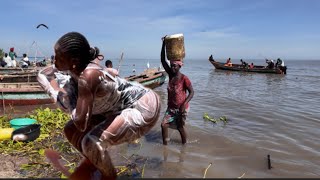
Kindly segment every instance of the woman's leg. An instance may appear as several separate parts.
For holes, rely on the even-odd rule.
[[[134,107],[123,110],[120,115],[116,116],[110,125],[106,125],[106,122],[103,122],[98,125],[83,138],[82,145],[83,154],[90,160],[92,164],[96,167],[102,172],[103,176],[112,179],[116,178],[116,172],[113,165],[107,149],[109,146],[114,145],[120,144],[124,142],[128,142],[133,141],[139,138],[151,129],[156,122],[159,116],[160,108],[160,102],[158,97],[152,90],[148,93],[141,98],[140,98]]]
[[[83,153],[82,147],[81,142],[82,144],[83,139],[86,135],[92,128],[94,126],[105,119],[105,117],[97,115],[93,115],[90,122],[91,122],[89,127],[88,125],[88,129],[84,132],[79,131],[74,124],[72,120],[68,121],[64,128],[64,131],[65,135],[69,141],[79,152]],[[75,170],[69,177],[69,179],[75,180],[80,179],[78,180],[97,179],[107,179],[109,178],[103,176],[101,172],[90,162],[90,160],[85,157],[84,157]],[[108,126],[111,122],[106,121],[105,126]],[[115,117],[113,116],[114,117],[110,117],[110,119]]]

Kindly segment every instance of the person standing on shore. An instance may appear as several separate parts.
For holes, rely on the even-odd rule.
[[[69,32],[61,37],[54,46],[55,54],[55,64],[56,70],[52,66],[45,68],[38,73],[38,80],[44,89],[64,108],[71,110],[71,120],[65,125],[64,130],[65,135],[69,141],[84,157],[83,161],[68,178],[71,179],[93,179],[97,173],[101,173],[102,179],[116,179],[116,172],[108,152],[108,147],[126,142],[131,142],[139,138],[148,132],[156,123],[158,119],[160,111],[160,100],[158,95],[152,90],[144,87],[137,83],[132,83],[118,77],[114,77],[104,70],[102,66],[94,62],[100,56],[98,47],[91,48],[85,36],[77,32]],[[62,71],[68,71],[71,77],[68,83],[61,89],[55,85],[51,85],[54,79],[53,72],[57,70]],[[55,155],[51,152],[47,151],[47,157],[58,166],[63,167],[58,162]]]
[[[182,59],[174,61],[170,61],[170,67],[166,61],[165,48],[165,36],[163,39],[161,54],[161,62],[163,67],[169,76],[169,81],[167,89],[168,93],[168,106],[161,124],[163,143],[166,146],[169,139],[168,138],[168,127],[178,130],[180,134],[182,143],[184,145],[187,141],[187,135],[185,129],[185,122],[187,115],[188,110],[189,112],[189,101],[193,98],[194,92],[191,82],[188,77],[180,72],[180,69],[183,65]],[[186,91],[188,93],[188,97],[187,95]]]

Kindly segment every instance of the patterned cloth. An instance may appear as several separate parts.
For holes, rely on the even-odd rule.
[[[165,113],[165,115],[163,119],[163,122],[167,123],[168,125],[169,123],[169,127],[173,129],[177,129],[177,120],[180,120],[178,119],[182,117],[180,116],[184,116],[186,117],[188,114],[190,108],[187,108],[185,113],[181,114],[179,111],[179,109],[170,109],[168,108]],[[182,125],[183,125],[186,123],[183,121]],[[184,121],[186,119],[184,118],[183,118]]]
[[[182,76],[177,81],[173,81],[171,78],[169,81],[167,89],[168,93],[168,108],[173,109],[179,109],[182,104],[184,103],[187,96],[186,97],[186,92],[187,88],[191,86],[191,82],[188,77],[182,74]],[[189,104],[188,105],[187,103],[186,108],[188,108]]]

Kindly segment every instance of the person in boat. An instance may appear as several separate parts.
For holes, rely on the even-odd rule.
[[[275,67],[274,60],[270,59],[272,60],[266,59],[267,66],[265,67],[269,69],[273,69]]]
[[[11,58],[8,56],[8,52],[7,54],[6,52],[3,58],[3,62],[4,61],[6,65],[3,67],[13,67]]]
[[[268,69],[269,68],[270,69],[274,69],[275,66],[274,62],[275,61],[271,59],[269,65]]]
[[[1,67],[5,67],[7,64],[4,59],[4,58],[3,56],[0,60],[0,65]]]
[[[231,58],[228,58],[225,64],[225,66],[230,66],[231,68],[232,65]]]
[[[136,73],[135,64],[133,64],[133,67],[132,72],[135,74]]]
[[[248,68],[248,62],[247,64],[244,60],[243,62],[243,59],[240,59],[241,65],[243,68]]]
[[[31,64],[28,57],[27,58],[27,53],[26,55],[24,52],[23,57],[20,62],[20,66],[23,68],[29,68],[27,67]]]
[[[117,174],[114,167],[108,152],[108,147],[126,142],[132,142],[144,135],[155,125],[159,117],[161,103],[159,97],[153,90],[143,87],[140,83],[131,82],[119,77],[114,77],[107,72],[100,64],[92,63],[97,59],[102,60],[98,47],[90,47],[89,43],[83,35],[77,32],[69,32],[59,38],[54,47],[55,53],[55,68],[49,66],[41,70],[38,75],[38,81],[47,93],[65,110],[69,110],[71,116],[71,120],[67,122],[64,128],[64,132],[66,137],[69,141],[84,157],[82,162],[68,178],[71,179],[89,179],[98,174],[102,175],[103,179],[116,179]],[[71,77],[68,83],[62,89],[54,83],[54,71],[68,71]],[[46,155],[59,167],[64,167],[52,156]]]
[[[194,94],[194,90],[193,89],[192,84],[188,77],[180,72],[180,69],[183,65],[182,59],[174,61],[170,61],[170,67],[166,61],[165,48],[165,37],[161,38],[163,39],[161,54],[161,62],[163,67],[169,76],[169,80],[167,89],[168,93],[168,99],[167,97],[168,102],[166,111],[161,124],[163,143],[165,146],[169,140],[168,135],[168,127],[178,130],[180,134],[182,143],[184,145],[187,141],[187,135],[185,129],[185,122],[189,108],[189,102],[192,98]]]
[[[251,69],[255,68],[254,67],[254,64],[252,62],[249,67]]]
[[[10,48],[9,54],[8,54],[12,61],[12,67],[16,67],[17,65],[16,59],[17,57],[16,52],[14,52],[14,48],[12,48],[14,47]]]
[[[279,68],[281,72],[281,74],[285,74],[286,72],[286,68],[284,62],[284,61],[279,58],[278,58],[275,66],[277,67],[275,68]]]
[[[11,60],[15,60],[15,58],[17,58],[16,52],[14,52],[14,49],[15,48],[11,47],[9,53],[10,54],[8,54],[11,59]]]
[[[209,60],[214,61],[212,54],[209,56]]]
[[[117,76],[119,76],[118,70],[117,70],[113,68],[113,65],[111,60],[106,60],[105,62],[105,66],[106,66],[105,70],[114,77]]]
[[[41,67],[43,67],[47,65],[46,59],[44,59],[41,61],[36,63],[36,66]]]

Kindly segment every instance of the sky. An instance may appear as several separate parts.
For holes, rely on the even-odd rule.
[[[124,0],[120,1],[115,0],[2,0],[0,14],[2,18],[2,24],[0,30],[0,48],[7,52],[13,46],[19,57],[25,52],[30,56],[50,56],[54,54],[53,47],[57,40],[66,33],[73,31],[81,32],[88,40],[91,46],[97,46],[107,59],[120,58],[122,51],[125,58],[136,59],[160,59],[160,52],[162,43],[161,37],[168,35],[180,33],[184,34],[186,59],[207,59],[212,54],[214,58],[253,59],[275,58],[306,60],[320,60],[320,25],[319,21],[320,15],[320,0],[314,0]],[[35,28],[40,23],[46,24],[49,29],[43,27]]]

